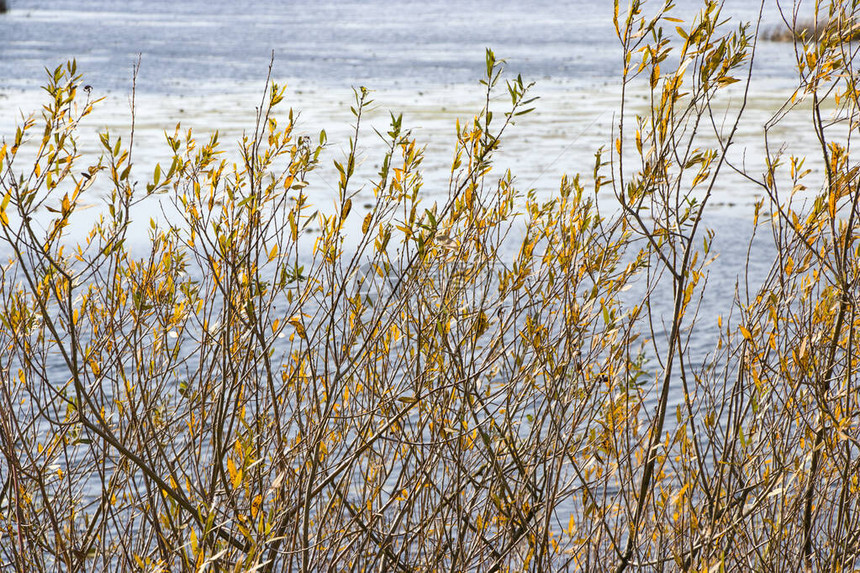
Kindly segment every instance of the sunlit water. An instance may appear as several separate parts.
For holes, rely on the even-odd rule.
[[[273,51],[276,56],[274,75],[333,86],[366,85],[377,88],[391,85],[417,90],[434,85],[474,82],[482,70],[484,47],[490,47],[511,62],[511,71],[536,80],[613,81],[616,77],[621,58],[611,21],[612,2],[602,0],[534,1],[493,0],[420,2],[342,1],[302,2],[267,0],[250,3],[236,3],[223,0],[190,0],[178,3],[165,0],[8,0],[10,11],[0,19],[0,75],[4,88],[36,88],[43,68],[76,57],[91,84],[103,90],[128,91],[131,65],[140,53],[144,63],[138,87],[157,94],[240,92],[261,81]],[[790,74],[790,63],[776,56],[778,47],[765,52],[759,70],[772,78]],[[747,20],[754,18],[758,7],[742,0],[731,0],[723,13]],[[687,19],[695,10],[696,0],[680,0],[676,13]],[[779,15],[769,3],[764,17],[768,26],[779,22]]]
[[[40,109],[45,71],[74,57],[94,97],[107,97],[88,126],[91,134],[107,127],[120,134],[129,130],[132,69],[138,58],[136,153],[140,179],[150,175],[155,162],[168,157],[162,134],[180,122],[203,135],[219,128],[224,142],[231,142],[251,127],[273,53],[272,79],[289,85],[287,104],[302,112],[300,127],[311,134],[325,128],[332,143],[329,160],[341,154],[353,119],[349,113],[353,87],[364,86],[374,90],[375,105],[366,119],[368,174],[376,161],[372,127],[385,128],[389,112],[404,113],[404,122],[427,147],[426,177],[430,194],[444,192],[456,119],[467,120],[480,108],[484,96],[477,82],[485,73],[484,50],[488,47],[507,60],[507,77],[518,75],[536,83],[531,93],[540,97],[535,111],[511,130],[497,162],[497,173],[511,167],[521,187],[549,194],[556,190],[561,173],[590,172],[595,149],[609,145],[617,116],[621,50],[612,25],[612,2],[606,0],[430,2],[329,1],[306,3],[266,0],[245,5],[221,0],[156,1],[9,0],[10,11],[0,17],[0,134],[9,136],[21,115]],[[737,157],[748,147],[750,158],[761,154],[761,127],[791,94],[794,53],[787,44],[762,42],[756,55],[754,95]],[[751,206],[758,190],[743,182],[719,190],[716,207]],[[722,13],[738,23],[755,19],[759,7],[743,0],[729,0]],[[771,0],[767,0],[762,21],[765,29],[781,25],[781,17]],[[680,0],[673,15],[688,20],[696,13],[697,0]],[[321,172],[320,191],[333,188],[333,170]],[[98,150],[98,139],[93,136],[81,146],[84,152]],[[645,101],[632,97],[631,110],[644,109]],[[501,93],[498,109],[504,110],[505,95]]]

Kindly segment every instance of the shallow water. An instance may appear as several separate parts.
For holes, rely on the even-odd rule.
[[[512,71],[533,79],[569,79],[598,82],[615,80],[621,61],[612,23],[612,2],[601,0],[534,1],[494,0],[421,2],[413,0],[399,2],[332,0],[309,3],[269,0],[246,4],[217,0],[193,0],[177,3],[166,0],[9,0],[9,12],[0,18],[0,81],[3,89],[37,87],[44,69],[76,57],[89,82],[102,91],[128,91],[132,65],[141,55],[140,89],[158,94],[179,93],[243,92],[249,84],[261,83],[274,51],[274,76],[312,81],[330,86],[397,86],[409,89],[475,81],[483,69],[485,46],[510,61]],[[765,47],[758,71],[770,78],[790,76],[790,58],[780,57],[780,46]],[[744,20],[753,20],[759,7],[743,0],[729,0],[723,13]],[[699,4],[696,0],[680,0],[675,11],[678,17],[690,19]],[[777,26],[781,20],[773,0],[767,0],[764,19],[767,26]],[[652,1],[647,10],[656,10],[657,3]]]
[[[312,200],[324,210],[332,203],[337,177],[331,161],[343,157],[352,128],[353,85],[373,88],[374,103],[365,116],[360,143],[362,161],[356,181],[367,181],[377,170],[384,146],[373,130],[385,131],[390,113],[403,113],[405,125],[426,148],[423,172],[428,201],[446,196],[457,120],[468,121],[483,105],[484,93],[477,81],[485,72],[484,51],[488,45],[508,61],[507,72],[535,82],[532,94],[540,97],[535,110],[510,129],[495,162],[494,173],[499,176],[510,168],[522,192],[533,189],[544,198],[556,193],[562,174],[582,173],[587,186],[597,148],[611,146],[613,128],[618,123],[620,48],[611,23],[612,3],[602,0],[515,2],[511,0],[456,3],[324,1],[310,4],[267,0],[246,6],[221,0],[153,1],[12,0],[0,20],[0,137],[9,137],[22,116],[38,110],[45,94],[38,87],[47,69],[75,57],[94,98],[106,98],[82,127],[79,148],[85,160],[94,162],[100,149],[98,133],[106,129],[129,140],[132,66],[141,59],[136,91],[135,168],[133,178],[146,182],[156,164],[172,157],[163,138],[179,122],[205,140],[217,128],[228,160],[238,158],[234,142],[252,128],[273,52],[272,79],[289,85],[282,119],[288,106],[300,112],[298,131],[314,137],[324,129],[330,142],[323,163],[311,180]],[[764,127],[790,96],[794,77],[791,45],[760,42],[745,119],[728,157],[756,177],[763,173]],[[710,284],[715,293],[732,289],[745,257],[753,204],[761,197],[759,188],[727,168],[710,202],[709,221],[716,232],[715,250],[721,254]],[[771,132],[769,146],[800,154],[815,153],[815,139],[802,106]],[[153,201],[138,208],[131,236],[146,238],[150,218],[162,218],[161,206]],[[89,209],[78,213],[70,238],[78,238],[101,211],[97,185]],[[728,0],[722,14],[741,20],[753,19],[759,8],[741,0]],[[753,268],[767,269],[773,254],[764,244],[751,251]],[[762,15],[765,29],[780,25],[780,15],[773,1],[767,1]],[[627,94],[630,115],[648,109],[644,92]],[[689,20],[699,3],[694,0],[680,0],[675,15]],[[725,110],[736,109],[742,92],[730,90],[719,102]],[[715,317],[729,300],[705,301],[705,315]],[[369,185],[359,189],[356,206],[371,202]],[[501,89],[494,106],[503,111],[508,98]],[[711,341],[703,339],[696,346],[705,349]],[[812,179],[821,174],[812,162]]]
[[[536,109],[508,132],[494,166],[495,176],[510,168],[522,192],[533,188],[543,198],[557,192],[561,174],[583,172],[588,183],[597,148],[611,146],[613,128],[618,122],[620,49],[611,25],[612,2],[605,0],[432,2],[331,1],[302,3],[267,0],[246,4],[215,0],[133,0],[9,0],[11,11],[0,19],[0,137],[10,137],[21,116],[38,110],[45,94],[39,89],[45,70],[74,57],[95,97],[106,97],[81,129],[80,151],[86,161],[95,161],[100,149],[98,133],[106,129],[128,140],[132,67],[140,56],[141,68],[137,81],[134,177],[145,182],[156,164],[172,157],[163,139],[180,122],[204,140],[217,128],[229,160],[238,159],[234,142],[253,126],[270,60],[275,53],[272,78],[289,86],[281,123],[288,105],[301,113],[297,131],[314,136],[325,129],[330,143],[322,167],[311,179],[312,200],[323,209],[331,205],[338,176],[330,162],[343,156],[351,130],[352,86],[365,85],[375,91],[361,134],[362,161],[356,181],[365,181],[376,172],[383,148],[373,129],[385,130],[390,113],[403,113],[404,124],[427,149],[423,172],[429,200],[446,196],[457,120],[467,121],[482,107],[484,94],[477,82],[484,72],[484,49],[488,46],[508,62],[508,73],[536,82],[532,93],[540,97]],[[748,253],[752,288],[766,274],[774,255],[764,232],[749,251],[752,206],[761,196],[757,186],[727,170],[714,194],[705,224],[715,230],[716,261],[710,266],[708,287],[690,349],[691,363],[702,362],[717,340],[716,317],[729,313],[737,286],[743,295],[743,270]],[[791,94],[793,53],[788,45],[763,42],[759,47],[746,118],[729,157],[758,177],[763,172],[764,126]],[[772,132],[770,145],[800,154],[815,153],[815,139],[802,106]],[[163,217],[159,204],[150,202],[136,211],[131,234],[145,246],[149,219]],[[88,209],[78,213],[70,238],[78,238],[101,211],[97,186]],[[725,13],[751,19],[756,11],[745,0],[727,1]],[[630,94],[630,113],[646,110],[644,93]],[[671,309],[671,291],[653,300],[657,313]],[[780,16],[769,1],[764,17],[765,26],[777,26]],[[735,90],[720,101],[728,108],[736,107],[742,95]],[[372,199],[367,185],[353,202],[360,209]],[[679,15],[688,17],[697,1],[679,0]],[[684,398],[678,389],[670,395],[670,413]],[[507,98],[502,93],[495,104],[503,110]],[[50,374],[65,377],[60,364]],[[813,162],[811,179],[820,175]]]
[[[442,188],[452,148],[454,120],[470,118],[482,105],[482,92],[476,81],[485,74],[485,47],[507,60],[508,77],[518,74],[536,83],[533,93],[541,97],[536,111],[511,131],[496,171],[511,167],[523,187],[553,192],[562,173],[590,172],[596,148],[610,145],[612,124],[617,121],[620,47],[612,25],[612,3],[604,0],[537,1],[399,2],[328,0],[311,4],[268,0],[246,6],[221,0],[190,0],[186,2],[95,0],[12,0],[0,20],[0,135],[12,134],[17,117],[40,108],[44,71],[74,57],[94,97],[107,97],[92,124],[95,129],[128,130],[133,64],[141,60],[137,83],[137,156],[144,178],[164,154],[163,133],[180,121],[202,133],[219,129],[227,143],[251,127],[273,53],[272,79],[290,86],[288,103],[303,113],[302,127],[313,133],[325,128],[335,146],[343,146],[352,119],[348,111],[353,86],[363,85],[375,90],[376,114],[370,114],[373,126],[385,126],[389,111],[405,114],[405,122],[428,147],[427,176],[435,188]],[[755,107],[762,117],[749,124],[758,127],[788,98],[793,77],[793,52],[788,45],[762,41],[755,62]],[[722,14],[739,21],[753,20],[759,8],[743,0],[728,0]],[[766,0],[763,18],[765,29],[780,25],[780,15],[773,0]],[[698,0],[678,0],[674,15],[689,21],[697,10]],[[720,203],[750,203],[747,193],[740,190]],[[751,132],[746,143],[753,144],[757,134]],[[653,13],[657,2],[645,5]]]
[[[352,127],[353,85],[370,86],[374,103],[364,116],[356,206],[371,203],[370,186],[359,187],[377,172],[384,145],[373,130],[386,131],[390,113],[403,113],[405,126],[426,149],[423,173],[428,202],[446,196],[457,120],[468,121],[482,106],[485,93],[477,81],[485,72],[484,51],[488,45],[508,61],[507,72],[535,82],[536,109],[509,130],[493,166],[497,177],[510,168],[522,193],[534,189],[542,198],[554,195],[563,174],[583,173],[588,186],[596,149],[610,147],[618,117],[620,49],[611,24],[612,3],[601,0],[523,3],[514,1],[457,3],[327,1],[309,4],[268,0],[247,6],[216,0],[192,0],[178,4],[165,1],[72,0],[15,2],[0,18],[0,119],[0,136],[9,138],[22,116],[38,110],[45,94],[38,87],[48,69],[75,57],[93,96],[106,98],[81,127],[79,149],[85,161],[95,162],[101,147],[97,134],[106,129],[129,140],[132,64],[141,58],[136,94],[135,179],[146,182],[157,162],[168,163],[171,156],[163,137],[179,122],[205,141],[217,128],[227,161],[238,159],[235,142],[253,126],[273,51],[272,79],[288,84],[287,99],[280,112],[282,124],[289,106],[300,112],[298,131],[315,137],[324,129],[330,142],[321,167],[311,178],[311,201],[324,210],[331,205],[338,176],[331,162],[344,156]],[[764,127],[790,96],[794,77],[791,45],[760,42],[745,118],[729,157],[756,177],[763,173]],[[716,233],[715,250],[721,254],[711,280],[711,292],[731,292],[744,262],[753,204],[762,197],[759,187],[727,168],[710,201],[709,222]],[[771,132],[769,144],[797,154],[815,153],[816,143],[802,106]],[[97,184],[69,233],[79,239],[103,209]],[[150,219],[164,217],[160,204],[151,201],[137,208],[131,235],[145,244]],[[758,8],[740,0],[729,0],[722,13],[741,20],[754,19]],[[751,252],[753,268],[767,269],[773,252],[760,242]],[[725,311],[731,299],[716,297],[704,301],[703,314],[712,318]],[[645,113],[648,102],[643,91],[628,93],[628,113]],[[781,18],[773,2],[765,3],[763,27],[777,27]],[[725,110],[737,109],[743,93],[729,90],[719,102]],[[698,1],[680,0],[675,15],[689,20]],[[508,98],[501,89],[493,107],[504,111]],[[693,346],[704,352],[713,341],[705,336]],[[820,175],[813,162],[811,179]],[[606,191],[606,204],[611,205],[611,191]]]

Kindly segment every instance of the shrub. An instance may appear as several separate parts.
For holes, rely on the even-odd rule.
[[[78,155],[76,126],[98,104],[82,93],[74,62],[50,73],[42,117],[27,119],[0,151],[0,232],[11,259],[3,266],[0,308],[0,451],[3,456],[0,535],[1,562],[19,571],[62,570],[564,570],[715,570],[852,569],[860,551],[858,492],[858,178],[850,148],[859,117],[853,53],[839,27],[815,45],[798,44],[799,87],[787,105],[809,101],[810,132],[821,144],[822,175],[817,181],[801,159],[767,147],[765,174],[747,172],[727,155],[742,123],[745,105],[725,111],[723,91],[748,95],[756,35],[745,25],[730,30],[712,1],[671,40],[662,26],[678,24],[667,5],[650,15],[637,0],[614,18],[624,57],[621,106],[610,149],[597,152],[593,178],[565,177],[550,200],[517,191],[512,174],[492,178],[492,161],[510,124],[530,109],[529,85],[519,77],[503,83],[500,61],[487,51],[486,106],[469,122],[459,126],[447,198],[428,197],[421,184],[422,149],[397,115],[392,118],[369,212],[353,209],[357,157],[369,92],[356,90],[354,135],[341,162],[334,209],[317,212],[307,177],[323,159],[325,141],[294,133],[294,113],[278,114],[285,91],[271,83],[252,131],[239,142],[236,158],[228,161],[216,136],[204,142],[178,127],[167,139],[170,157],[145,184],[134,179],[132,142],[104,133],[98,159]],[[726,172],[735,170],[766,196],[755,208],[756,228],[772,234],[777,257],[756,292],[736,294],[732,316],[718,321],[719,339],[705,360],[692,355],[689,340],[712,326],[696,318],[714,233],[703,220]],[[155,199],[165,209],[164,221],[153,223],[145,255],[135,254],[127,233],[141,201]],[[82,241],[63,238],[84,200],[104,205],[101,215]],[[645,89],[651,96],[648,113],[630,116],[628,91]],[[494,112],[491,95],[502,89],[511,97],[507,110]],[[672,293],[668,312],[653,303],[658,292]]]

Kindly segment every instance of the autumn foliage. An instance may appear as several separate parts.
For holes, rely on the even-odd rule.
[[[372,95],[356,89],[354,133],[345,157],[337,159],[334,205],[308,185],[309,174],[328,158],[326,137],[296,133],[293,111],[282,112],[283,87],[269,83],[255,122],[233,152],[178,126],[167,135],[166,160],[144,179],[133,164],[133,137],[103,133],[99,158],[79,154],[77,125],[96,108],[71,62],[49,74],[45,107],[4,140],[0,154],[0,274],[0,566],[17,571],[434,571],[683,570],[708,571],[855,570],[860,556],[860,423],[857,385],[860,362],[860,182],[852,145],[860,118],[850,2],[833,2],[821,37],[795,39],[799,83],[784,105],[809,114],[805,137],[820,142],[819,157],[789,157],[769,140],[782,115],[765,126],[764,173],[733,162],[729,151],[744,121],[758,26],[725,22],[713,1],[688,23],[674,18],[671,6],[645,6],[637,0],[614,17],[623,60],[618,120],[591,173],[565,177],[549,200],[519,188],[512,174],[492,171],[506,129],[533,107],[528,83],[503,77],[501,62],[487,51],[485,107],[458,128],[447,194],[428,195],[422,186],[422,149],[399,116],[393,116],[377,175],[357,181],[357,165],[366,133],[361,119]],[[746,290],[723,293],[731,313],[714,322],[697,318],[715,234],[705,217],[727,174],[740,175],[762,197],[751,214],[757,233],[773,238],[775,263]],[[144,203],[161,205],[143,252],[128,230]],[[79,242],[67,238],[84,203],[96,204],[101,214]],[[716,342],[704,357],[690,350],[690,339],[707,330]],[[360,187],[372,188],[374,203],[364,211],[353,204]],[[633,92],[649,97],[646,114],[629,110]]]

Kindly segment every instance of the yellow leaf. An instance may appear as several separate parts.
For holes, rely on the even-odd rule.
[[[296,316],[289,319],[288,323],[294,327],[297,333],[301,338],[305,339],[307,338],[305,329],[301,321],[300,317]]]
[[[6,214],[6,210],[9,203],[11,199],[11,192],[7,191],[0,203],[0,222],[4,226],[8,226],[8,218]]]
[[[230,478],[231,483],[234,489],[239,487],[241,483],[242,479],[242,474],[241,469],[237,469],[235,464],[231,457],[227,462],[227,467]]]
[[[342,207],[341,214],[341,220],[345,220],[351,210],[352,203],[351,199],[347,198]]]
[[[198,552],[198,539],[194,527],[189,527],[190,536],[190,540],[192,552],[195,554]]]
[[[367,233],[370,227],[371,222],[372,218],[372,212],[366,215],[363,222],[362,227],[362,233],[365,234]]]
[[[295,213],[294,211],[289,214],[289,224],[291,232],[291,237],[293,241],[297,240],[298,234],[298,225],[296,219]]]

